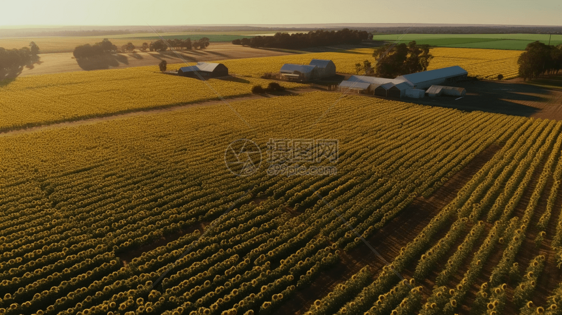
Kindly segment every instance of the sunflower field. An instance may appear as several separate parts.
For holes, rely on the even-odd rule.
[[[469,314],[471,307],[481,313],[508,314],[556,311],[562,307],[562,287],[555,273],[562,258],[562,224],[560,191],[562,122],[432,107],[325,92],[233,102],[229,105],[199,106],[94,124],[11,135],[0,136],[0,314],[287,314],[297,304],[302,314]],[[338,173],[328,176],[267,175],[268,140],[279,139],[338,139],[340,157],[334,163]],[[225,165],[225,150],[237,139],[251,139],[261,150],[263,165],[247,176],[234,176]],[[427,202],[440,191],[450,191],[442,206],[425,213],[419,230],[393,231],[384,230],[396,219],[405,220],[416,203]],[[485,154],[490,156],[455,190],[447,182]],[[381,253],[378,258],[362,241],[367,239]],[[395,250],[396,241],[405,245]],[[314,291],[315,299],[304,293]]]

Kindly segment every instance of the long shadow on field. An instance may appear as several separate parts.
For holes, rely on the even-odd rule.
[[[532,106],[532,103],[543,103],[548,102],[549,98],[550,90],[542,87],[521,83],[511,83],[508,81],[462,81],[464,82],[448,83],[446,85],[466,88],[467,94],[460,99],[456,97],[441,96],[432,98],[428,97],[418,100],[406,98],[401,99],[401,101],[410,102],[418,104],[458,109],[466,111],[479,111],[504,114],[518,116],[530,116],[540,111],[542,109]]]
[[[380,230],[368,238],[369,243],[383,255],[387,261],[392,261],[399,253],[401,248],[414,239],[429,222],[441,209],[454,199],[458,192],[502,147],[498,145],[490,145],[473,158],[464,168],[450,178],[444,185],[439,188],[428,198],[418,197]],[[364,245],[361,245],[348,253],[354,258],[365,263],[370,262],[372,265],[381,267],[385,265]]]
[[[229,56],[225,54],[214,51],[206,51],[206,53],[219,56],[221,57],[228,58]]]
[[[247,80],[238,77],[230,76],[231,75],[222,77],[215,78],[224,81],[229,81],[238,83],[242,83],[247,84],[251,82]]]
[[[542,86],[555,89],[562,88],[562,75],[551,75],[553,76],[549,76],[541,77],[541,78],[530,81],[529,80],[529,84],[541,85]]]
[[[23,67],[20,67],[20,68],[8,70],[0,70],[0,88],[1,88],[8,85],[16,80],[16,78],[20,75],[23,70]]]
[[[302,51],[307,52],[334,52],[351,54],[355,54],[364,55],[365,53],[355,51],[351,51],[354,49],[363,48],[372,48],[382,46],[387,43],[384,41],[365,41],[360,44],[352,45],[336,45],[326,46],[312,47],[301,49]]]
[[[490,145],[473,158],[464,168],[450,178],[428,198],[418,197],[382,228],[369,237],[368,242],[390,263],[399,253],[401,248],[411,242],[441,209],[454,199],[459,190],[502,148],[498,145]],[[362,244],[348,252],[342,252],[340,256],[341,262],[332,269],[324,271],[309,287],[299,290],[273,314],[275,315],[290,314],[303,314],[314,301],[323,297],[330,292],[336,284],[345,282],[352,275],[365,266],[370,266],[376,276],[385,265],[366,245]],[[410,267],[403,271],[402,275],[410,278],[413,273]],[[424,283],[416,285],[426,285],[425,291],[430,293],[431,287]],[[442,235],[448,231],[440,231]]]
[[[204,51],[200,50],[191,49],[193,50],[189,50],[185,51],[191,53],[189,54],[200,55],[205,55],[206,53]]]
[[[0,68],[0,88],[6,86],[15,81],[15,79],[23,72],[24,68],[33,69],[36,64],[39,65],[43,63],[38,56],[33,56],[30,64],[23,66],[17,66],[6,69]]]
[[[126,64],[128,65],[129,61],[128,63],[128,57],[124,55],[117,54],[112,56],[116,58],[114,59],[121,63]]]
[[[182,52],[176,51],[174,54],[173,52],[167,53],[162,52],[158,53],[151,53],[149,54],[150,56],[159,60],[166,60],[170,62],[176,63],[180,63],[184,61],[184,60],[188,62],[197,62],[197,59]],[[169,59],[174,59],[170,61],[169,60]]]
[[[119,67],[121,63],[128,64],[128,57],[121,55],[114,55],[108,54],[100,56],[91,58],[81,58],[76,60],[79,66],[84,70],[93,70],[108,69],[112,67]]]

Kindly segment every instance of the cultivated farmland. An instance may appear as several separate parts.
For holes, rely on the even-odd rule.
[[[207,37],[213,42],[231,42],[232,40],[247,37],[252,37],[251,32],[186,32],[158,33],[138,33],[118,35],[94,36],[60,36],[13,38],[9,37],[5,38],[0,38],[0,46],[8,49],[26,47],[33,40],[41,49],[42,53],[49,53],[72,52],[76,46],[88,43],[100,42],[105,38],[107,38],[119,47],[130,42],[139,47],[145,42],[155,41],[161,38],[167,39],[182,38],[180,39],[190,38],[193,40],[197,40],[203,37]]]
[[[362,49],[349,52],[315,53],[283,56],[217,61],[224,63],[237,78],[230,80],[213,80],[202,82],[198,80],[165,75],[158,72],[156,67],[143,67],[85,72],[76,72],[24,77],[0,87],[1,96],[0,103],[0,130],[56,122],[74,120],[81,118],[95,117],[141,109],[163,107],[218,98],[209,86],[219,91],[223,98],[250,94],[252,86],[256,84],[267,85],[267,81],[259,78],[265,73],[278,71],[284,63],[308,63],[312,58],[333,60],[339,72],[354,74],[355,64],[365,59],[371,59],[372,49]],[[431,51],[436,56],[432,61],[430,70],[455,65],[461,65],[473,76],[494,79],[501,73],[507,78],[515,77],[517,73],[517,58],[521,52],[515,52],[463,49],[436,48]],[[285,83],[286,88],[304,87],[296,83]],[[186,64],[172,64],[167,67],[171,69],[182,67]],[[25,98],[24,104],[18,102]]]
[[[560,122],[430,107],[385,100],[315,91],[301,95],[237,102],[230,105],[191,108],[85,126],[0,137],[1,249],[0,309],[7,314],[100,314],[133,312],[151,314],[219,314],[235,308],[238,314],[289,314],[297,311],[315,314],[387,314],[393,310],[398,314],[431,314],[433,308],[468,315],[468,306],[502,309],[508,314],[529,300],[546,307],[560,303],[557,277],[562,237],[559,189],[562,136]],[[268,176],[263,169],[248,177],[235,177],[224,167],[223,152],[231,141],[242,138],[253,139],[265,153],[267,139],[274,138],[337,138],[340,142],[338,173],[333,177],[303,176]],[[378,258],[349,228],[374,245]],[[325,118],[310,128],[334,102],[339,102]],[[251,127],[236,118],[239,113]]]
[[[475,49],[466,49],[434,48],[430,52],[436,57],[431,62],[428,70],[437,69],[454,65],[460,66],[468,71],[469,75],[483,79],[496,80],[499,73],[503,74],[505,79],[516,78],[518,69],[517,60],[521,52],[519,51],[510,51]],[[278,72],[281,67],[284,63],[308,64],[312,58],[332,60],[336,64],[338,72],[349,74],[356,74],[355,64],[360,63],[367,59],[374,63],[375,61],[372,56],[373,50],[364,48],[347,51],[303,54],[259,58],[252,58],[240,60],[226,60],[222,61],[234,73],[242,75],[249,75],[255,77],[260,77],[266,72]]]
[[[534,41],[539,41],[546,44],[550,42],[551,44],[556,45],[562,44],[562,35],[556,34],[549,36],[549,34],[394,34],[390,35],[377,35],[373,36],[373,40],[380,40],[397,43],[407,43],[411,41],[415,41],[419,44],[427,44],[432,46],[441,47],[470,48],[492,49],[513,50],[524,50],[527,45]]]
[[[262,84],[267,85],[267,81],[257,78],[247,78],[203,81],[175,76],[161,74],[156,67],[138,67],[133,68],[85,72],[77,72],[38,76],[23,77],[0,88],[2,95],[0,102],[0,130],[57,122],[75,120],[79,118],[96,117],[142,109],[171,106],[205,100],[218,99],[218,95],[212,89],[219,90],[222,97],[231,97],[250,94],[253,84]],[[286,87],[298,87],[303,85],[287,82]],[[25,102],[20,101],[25,98]]]
[[[397,100],[331,91],[321,82],[305,84],[263,79],[263,74],[278,72],[284,63],[308,64],[312,58],[333,60],[340,78],[356,73],[356,64],[372,58],[373,48],[367,48],[276,56],[273,50],[254,50],[268,57],[237,59],[218,50],[181,52],[188,61],[217,60],[227,66],[231,76],[202,80],[162,73],[154,66],[120,69],[29,75],[36,69],[26,70],[21,77],[0,82],[0,314],[109,314],[224,315],[401,314],[562,314],[562,192],[562,113],[557,80],[545,79],[548,85],[530,85],[517,79],[497,81],[499,73],[506,79],[517,78],[520,51],[466,48],[450,48],[454,45],[496,43],[496,38],[483,36],[481,41],[461,36],[450,39],[427,36],[427,40],[447,42],[451,47],[433,48],[429,70],[459,65],[481,81],[446,82],[467,89],[463,96]],[[329,175],[274,175],[268,168],[274,156],[272,140],[298,139],[280,150],[283,157],[301,142],[337,140],[336,159],[313,159],[321,167],[338,169]],[[287,91],[252,94],[252,86],[279,82]],[[259,157],[259,166],[252,170],[247,161],[232,169],[227,157],[251,157]],[[130,54],[140,64],[167,54]],[[294,156],[305,159],[322,151],[320,147],[308,147]],[[186,66],[169,58],[168,71]],[[143,34],[118,38],[148,40]],[[245,54],[253,48],[235,46]]]

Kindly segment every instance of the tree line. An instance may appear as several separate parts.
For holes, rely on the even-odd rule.
[[[148,49],[151,51],[164,51],[171,47],[171,48],[183,50],[184,48],[188,50],[197,49],[203,49],[208,47],[210,43],[210,39],[206,37],[202,37],[201,39],[192,41],[190,38],[184,39],[168,39],[165,41],[161,39],[151,43],[146,46],[144,45],[147,43],[143,43],[144,50]]]
[[[329,31],[321,30],[311,31],[307,33],[299,33],[291,34],[278,32],[273,36],[257,36],[249,38],[236,39],[232,41],[233,44],[254,47],[286,48],[287,49],[298,49],[310,47],[347,44],[358,44],[365,40],[370,39],[370,33],[366,31],[351,30],[346,28],[338,31]]]
[[[562,44],[557,46],[549,45],[537,41],[527,45],[526,50],[520,56],[518,60],[519,68],[519,76],[526,80],[535,79],[542,75],[557,74],[562,68]]]
[[[430,60],[434,57],[429,53],[430,49],[429,45],[419,45],[414,40],[407,45],[404,43],[396,45],[392,44],[387,44],[381,47],[377,47],[373,53],[376,63],[374,68],[370,61],[366,60],[362,63],[355,64],[356,70],[356,75],[363,71],[365,75],[376,75],[377,77],[392,78],[403,75],[427,70]]]
[[[76,59],[86,59],[95,58],[106,54],[122,52],[132,52],[137,48],[132,42],[122,45],[120,49],[106,38],[101,42],[95,43],[94,45],[86,44],[77,46],[74,51],[73,54]],[[209,46],[210,42],[209,38],[204,37],[200,39],[192,41],[190,38],[184,39],[170,39],[164,40],[160,39],[156,41],[148,43],[146,42],[141,45],[138,49],[142,51],[165,51],[169,48],[183,50],[184,48],[189,50],[194,49],[203,49]]]
[[[76,59],[88,59],[98,57],[105,54],[117,52],[117,46],[113,44],[106,38],[101,42],[96,43],[93,45],[88,44],[82,45],[77,46],[74,51],[73,54]]]
[[[18,49],[6,49],[0,46],[0,80],[9,75],[13,74],[18,75],[25,66],[29,67],[33,67],[33,63],[37,62],[39,59],[38,55],[40,51],[39,47],[34,42],[30,42],[29,47],[25,47]]]
[[[410,26],[379,26],[365,28],[375,34],[411,34],[414,29],[416,34],[497,34],[562,34],[562,26],[479,26],[430,26],[418,25],[414,27]]]

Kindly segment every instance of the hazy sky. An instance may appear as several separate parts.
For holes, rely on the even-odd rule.
[[[0,25],[6,26],[21,25],[176,25],[203,24],[296,24],[319,23],[436,23],[461,24],[562,25],[562,0],[397,0],[253,0],[192,0],[0,0],[0,7],[4,13],[0,19]]]

